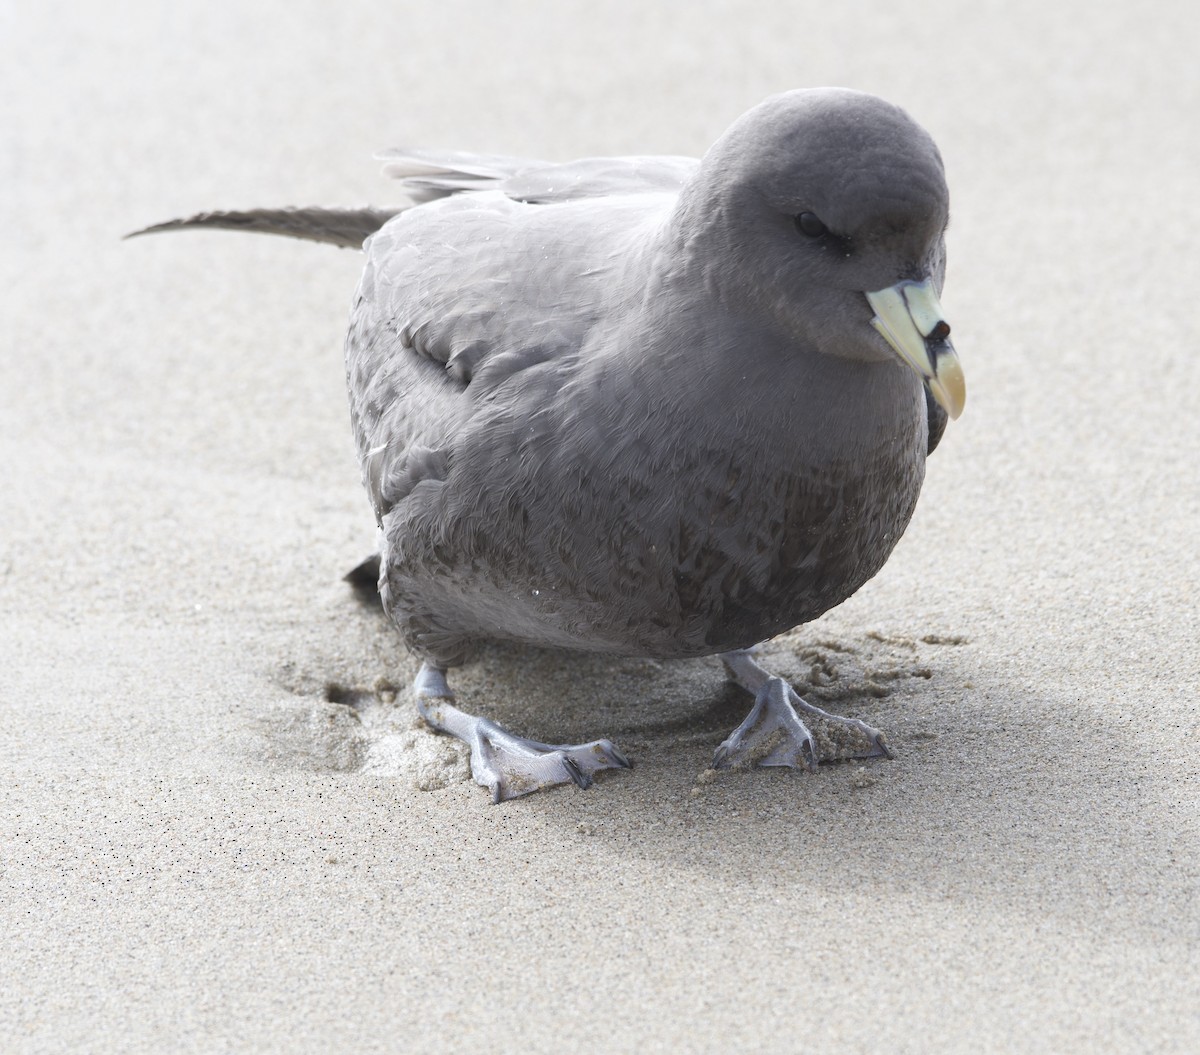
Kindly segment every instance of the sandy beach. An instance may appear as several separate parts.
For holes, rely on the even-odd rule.
[[[472,1052],[476,1051],[1193,1052],[1200,1050],[1200,409],[1199,13],[1190,5],[984,3],[968,7],[826,4],[443,3],[439,5],[130,3],[117,10],[76,1],[0,10],[0,854],[0,1050],[7,1052]],[[399,202],[371,152],[408,144],[561,159],[604,154],[699,154],[742,112],[774,91],[826,83],[871,90],[903,106],[935,136],[953,196],[945,305],[969,383],[968,405],[933,456],[915,519],[884,571],[841,608],[768,644],[768,663],[817,701],[886,729],[896,759],[799,771],[706,773],[713,751],[749,706],[713,659],[665,664],[490,647],[457,675],[464,706],[549,742],[611,736],[635,768],[493,807],[456,744],[420,728],[407,687],[416,667],[387,621],[340,580],[375,544],[348,426],[341,344],[361,258],[355,251],[215,231],[120,241],[128,230],[209,208]]]

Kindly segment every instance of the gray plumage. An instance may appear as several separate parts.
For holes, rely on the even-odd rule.
[[[738,122],[701,164],[683,159],[650,169],[637,159],[551,166],[417,157],[427,168],[391,166],[420,189],[457,187],[455,172],[494,190],[449,196],[399,215],[371,239],[347,342],[348,384],[357,443],[382,533],[384,601],[413,649],[443,666],[461,661],[473,641],[494,638],[660,657],[703,655],[743,647],[815,617],[846,598],[880,569],[910,518],[921,483],[928,433],[922,384],[871,330],[863,290],[887,285],[922,265],[941,273],[946,193],[934,144],[901,112],[866,95],[796,93],[771,100]],[[808,207],[858,244],[848,260],[837,243],[814,245],[796,232],[792,218]],[[603,194],[603,180],[613,174],[616,193]]]
[[[817,750],[796,711],[813,709],[744,654],[752,644],[816,617],[847,598],[881,568],[909,522],[923,481],[925,459],[966,394],[937,299],[944,276],[948,200],[940,156],[929,136],[898,108],[869,95],[834,88],[776,95],[739,119],[700,161],[684,158],[600,158],[561,164],[457,153],[392,151],[383,160],[417,205],[401,210],[221,213],[160,226],[237,226],[345,243],[370,235],[346,344],[347,379],[356,444],[380,533],[380,596],[410,648],[425,660],[415,693],[429,723],[471,743],[474,775],[500,799],[626,763],[606,740],[578,747],[532,744],[455,709],[443,673],[486,639],[660,658],[721,654],[734,678],[757,695],[755,711],[718,751],[717,764],[814,764]]]

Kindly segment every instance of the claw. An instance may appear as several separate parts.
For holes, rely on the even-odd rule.
[[[587,775],[569,755],[563,757],[563,764],[571,778],[578,787],[585,790],[591,786],[592,782],[591,778]]]
[[[615,764],[614,768],[624,768],[629,769],[633,768],[632,762],[609,740],[605,738],[595,742],[593,750],[605,756]]]

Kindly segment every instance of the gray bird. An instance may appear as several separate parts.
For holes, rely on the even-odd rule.
[[[489,639],[656,659],[720,655],[733,679],[756,697],[748,718],[718,747],[713,766],[815,766],[820,759],[805,714],[844,724],[872,755],[890,754],[880,731],[817,709],[753,660],[752,646],[839,605],[881,569],[910,520],[924,476],[925,459],[966,399],[963,376],[938,299],[944,280],[948,196],[940,154],[930,136],[902,110],[874,96],[842,89],[814,89],[774,95],[736,121],[701,160],[675,157],[602,158],[557,164],[481,155],[400,150],[383,156],[415,205],[399,210],[296,209],[204,214],[147,229],[211,226],[284,234],[363,248],[367,257],[345,341],[347,378],[355,439],[379,530],[379,594],[409,648],[423,660],[413,691],[425,721],[470,745],[472,775],[498,801],[569,780],[586,788],[597,771],[629,765],[608,739],[572,746],[535,743],[457,708],[445,672]]]

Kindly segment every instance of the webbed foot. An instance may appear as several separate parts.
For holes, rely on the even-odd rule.
[[[811,732],[799,717],[789,700],[790,686],[779,677],[770,677],[757,692],[754,706],[748,716],[716,750],[712,765],[713,769],[760,766],[802,766],[814,772],[818,763],[817,746]]]
[[[425,663],[413,684],[418,708],[425,721],[434,729],[460,739],[471,748],[470,764],[473,780],[490,790],[493,803],[526,795],[543,788],[570,782],[583,789],[592,785],[594,774],[604,769],[631,768],[631,764],[609,740],[603,739],[579,745],[550,745],[518,736],[489,720],[463,712],[453,704],[454,697],[445,680],[444,671]]]
[[[772,676],[753,659],[748,649],[722,653],[721,658],[732,680],[756,696],[755,705],[748,717],[718,749],[713,764],[713,768],[725,768],[733,765],[786,766],[802,765],[811,770],[824,758],[864,759],[878,757],[894,757],[881,731],[860,720],[835,715],[807,702],[783,679]],[[824,733],[818,740],[801,718],[802,714],[819,719]]]

